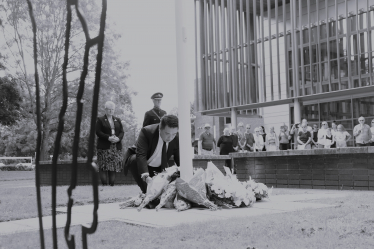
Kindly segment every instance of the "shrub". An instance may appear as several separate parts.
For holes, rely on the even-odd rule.
[[[8,165],[0,167],[0,171],[33,171],[34,169],[28,166],[23,166],[11,165]]]

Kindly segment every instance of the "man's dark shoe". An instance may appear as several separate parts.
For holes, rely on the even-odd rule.
[[[160,198],[159,200],[158,198],[148,203],[145,207],[145,208],[150,209],[155,209],[155,208],[160,202]]]

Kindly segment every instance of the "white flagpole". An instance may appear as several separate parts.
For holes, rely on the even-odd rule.
[[[175,11],[176,33],[177,66],[178,94],[178,106],[179,128],[180,161],[180,166],[181,178],[186,181],[192,178],[193,172],[193,167],[192,163],[193,153],[191,141],[190,106],[188,96],[189,88],[193,82],[188,82],[188,71],[189,65],[187,45],[193,40],[191,38],[187,39],[186,24],[186,16],[183,10],[186,7],[185,0],[175,0]]]

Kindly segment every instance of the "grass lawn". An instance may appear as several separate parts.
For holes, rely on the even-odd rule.
[[[36,200],[36,191],[34,179],[35,172],[31,171],[0,171],[0,222],[20,219],[33,218],[38,216]],[[113,186],[99,186],[99,195],[100,203],[108,203],[124,201],[130,197],[134,196],[139,193],[140,189],[136,186],[129,185]],[[93,195],[92,186],[77,186],[73,192],[73,196],[75,201],[74,205],[82,205],[92,203],[93,199]],[[41,187],[42,207],[43,216],[51,215],[51,189],[50,185],[45,187]],[[57,206],[59,207],[66,206],[68,199],[67,190],[69,186],[57,186]]]
[[[35,171],[0,171],[0,182],[2,181],[6,181],[23,180],[34,180],[35,178]]]
[[[319,203],[332,204],[336,206],[332,208],[315,209],[279,214],[275,214],[257,217],[239,218],[228,220],[182,225],[171,228],[152,228],[130,225],[121,222],[111,221],[100,223],[95,234],[88,236],[88,248],[242,248],[310,248],[374,248],[374,191],[344,191],[348,196],[344,198],[326,199],[309,201]],[[23,188],[18,193],[16,188],[6,190],[0,189],[1,209],[5,208],[2,201],[7,201],[8,205],[13,205],[18,211],[11,212],[13,219],[20,219],[25,208],[18,208],[16,203],[22,200],[13,196],[21,194],[31,209],[35,206],[33,213],[29,211],[28,216],[36,215],[35,188]],[[28,232],[12,235],[0,236],[0,248],[39,248],[39,232]],[[100,187],[100,198],[105,202],[122,201],[138,192],[138,188],[134,186],[117,186],[113,187]],[[77,187],[76,198],[82,203],[90,203],[92,194],[90,186]],[[311,192],[314,190],[292,189],[274,189],[273,194],[299,194]],[[66,186],[58,188],[59,204],[63,206],[66,202]],[[64,229],[58,229],[59,248],[67,248],[64,238]],[[76,234],[77,248],[81,248],[80,235],[81,227],[77,226],[72,229],[71,233]],[[51,230],[45,230],[46,248],[52,248],[52,237]],[[47,203],[50,198],[50,187],[43,187],[43,201]],[[49,205],[43,204],[44,215],[50,213],[50,201]],[[7,198],[2,197],[8,191]],[[1,211],[0,216],[4,216]]]

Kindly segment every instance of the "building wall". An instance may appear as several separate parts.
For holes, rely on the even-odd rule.
[[[270,128],[270,127],[274,126],[276,134],[279,134],[280,128],[283,124],[284,122],[290,129],[289,117],[290,113],[289,112],[289,106],[288,104],[286,105],[280,105],[271,107],[267,107],[263,108],[263,118],[265,126],[266,133],[268,133]]]

